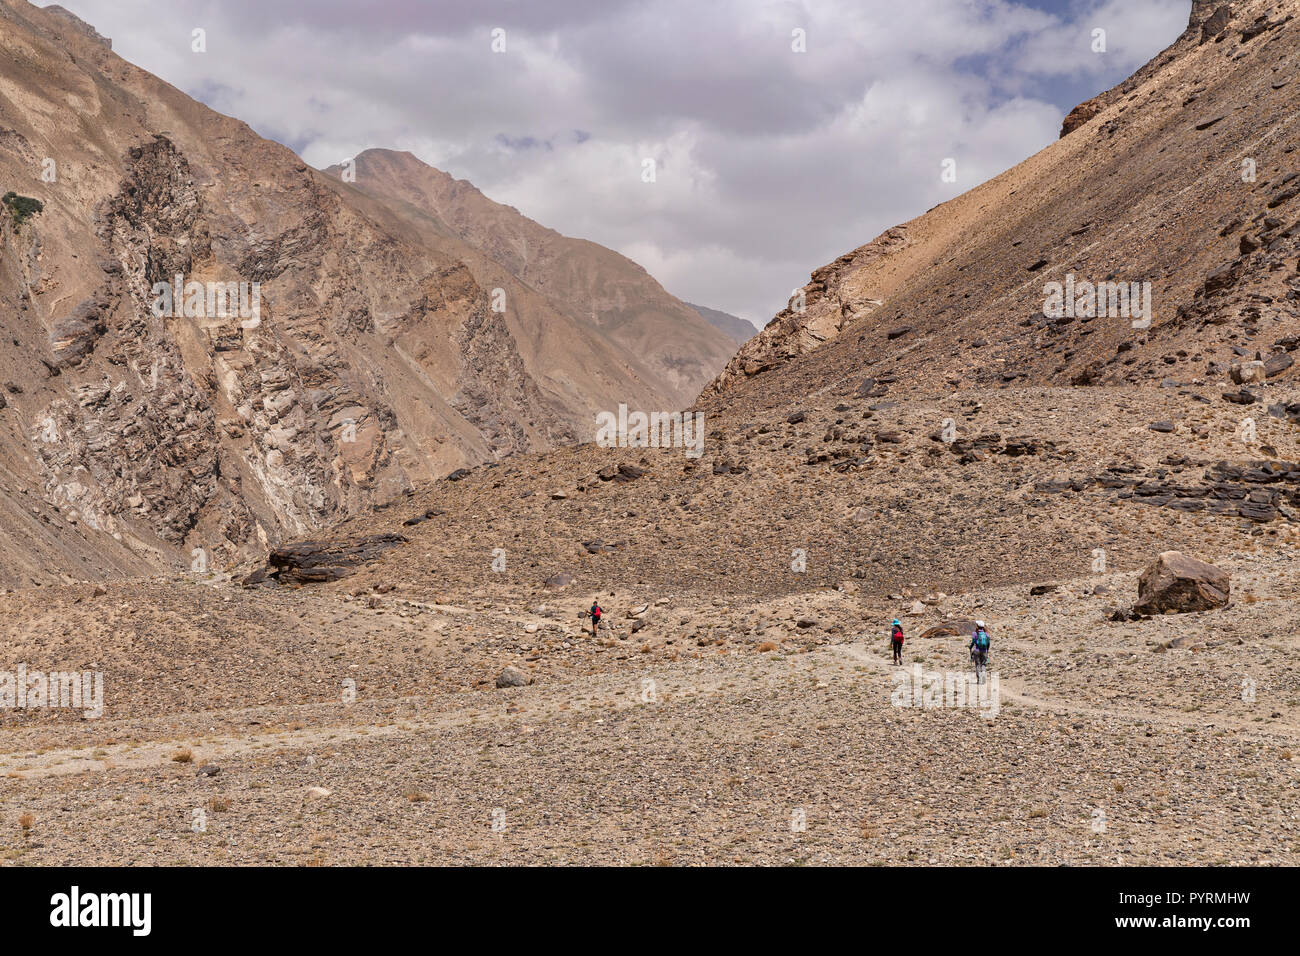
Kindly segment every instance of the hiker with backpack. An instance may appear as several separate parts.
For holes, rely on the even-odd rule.
[[[598,600],[594,599],[589,613],[592,623],[592,634],[593,638],[597,636],[598,629],[603,612],[598,603]]]
[[[984,621],[976,621],[974,630],[969,647],[972,661],[983,666],[987,663],[990,646],[990,640]]]
[[[893,663],[897,665],[902,663],[902,652],[905,638],[902,626],[898,619],[893,619],[891,627],[891,640],[893,655]]]

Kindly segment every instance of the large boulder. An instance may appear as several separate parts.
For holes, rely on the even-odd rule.
[[[510,688],[527,686],[533,682],[533,678],[529,675],[512,666],[505,666],[497,678],[495,683],[497,688]]]
[[[920,634],[918,639],[936,638],[954,636],[968,636],[974,633],[975,621],[971,619],[954,619],[930,628]]]
[[[1263,371],[1267,378],[1272,378],[1283,373],[1293,366],[1294,360],[1290,355],[1285,352],[1279,352],[1269,357],[1264,363]]]
[[[1230,594],[1229,574],[1213,565],[1176,551],[1165,551],[1141,575],[1138,586],[1139,599],[1132,610],[1141,614],[1181,613],[1216,609],[1227,605]]]

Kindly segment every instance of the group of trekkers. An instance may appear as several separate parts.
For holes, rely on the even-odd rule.
[[[968,647],[972,662],[981,667],[987,664],[990,647],[990,640],[985,623],[981,620],[976,620]],[[903,628],[899,619],[893,619],[891,627],[891,641],[893,656],[893,664],[898,665],[902,664],[902,652],[905,640]]]
[[[981,667],[986,666],[990,649],[990,639],[985,623],[981,620],[976,620],[968,647],[972,662]],[[891,628],[891,641],[894,665],[902,665],[902,653],[905,640],[904,632],[901,622],[893,618]],[[603,614],[603,610],[596,599],[592,604],[586,615],[590,619],[593,638],[597,636]]]

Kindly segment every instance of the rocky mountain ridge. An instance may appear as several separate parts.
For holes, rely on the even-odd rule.
[[[121,59],[92,28],[63,11],[7,0],[0,4],[0,192],[13,193],[0,210],[0,334],[11,344],[0,359],[0,584],[124,574],[162,566],[223,566],[351,515],[380,507],[459,467],[590,438],[597,412],[619,406],[673,410],[686,402],[726,359],[727,340],[630,262],[589,243],[582,248],[616,263],[624,280],[658,297],[614,322],[577,314],[454,234],[308,166],[288,151]],[[640,349],[639,335],[671,346]],[[174,289],[174,301],[161,302],[159,289]]]
[[[351,186],[389,205],[394,212],[420,227],[457,237],[544,298],[552,311],[567,316],[588,339],[608,341],[642,381],[656,383],[667,394],[666,409],[689,406],[704,383],[725,363],[735,349],[731,340],[704,321],[695,310],[669,295],[642,267],[611,250],[585,240],[566,237],[531,220],[512,207],[488,200],[474,185],[421,162],[410,153],[372,147],[352,159],[346,168]],[[553,354],[548,362],[564,366],[575,379],[586,373],[598,378],[606,372],[602,366],[574,368],[563,354]],[[497,281],[490,270],[476,271],[476,276],[485,286]],[[330,166],[325,172],[342,178],[345,165]]]
[[[863,377],[898,376],[930,389],[972,383],[1041,385],[1194,382],[1224,377],[1235,361],[1276,358],[1294,349],[1300,330],[1300,253],[1294,142],[1289,125],[1300,105],[1294,77],[1300,7],[1295,2],[1197,3],[1188,28],[1171,46],[1124,82],[1072,113],[1069,133],[1024,162],[819,269],[798,297],[737,355],[703,394],[711,408],[778,398],[781,405],[828,385],[851,391]],[[1154,314],[1136,325],[1103,291],[1103,312],[1047,315],[1050,283],[1096,289],[1109,283],[1145,286]]]

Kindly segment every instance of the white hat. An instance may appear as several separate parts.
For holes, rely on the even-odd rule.
[[[976,620],[976,628],[985,628],[985,623],[981,620]]]

